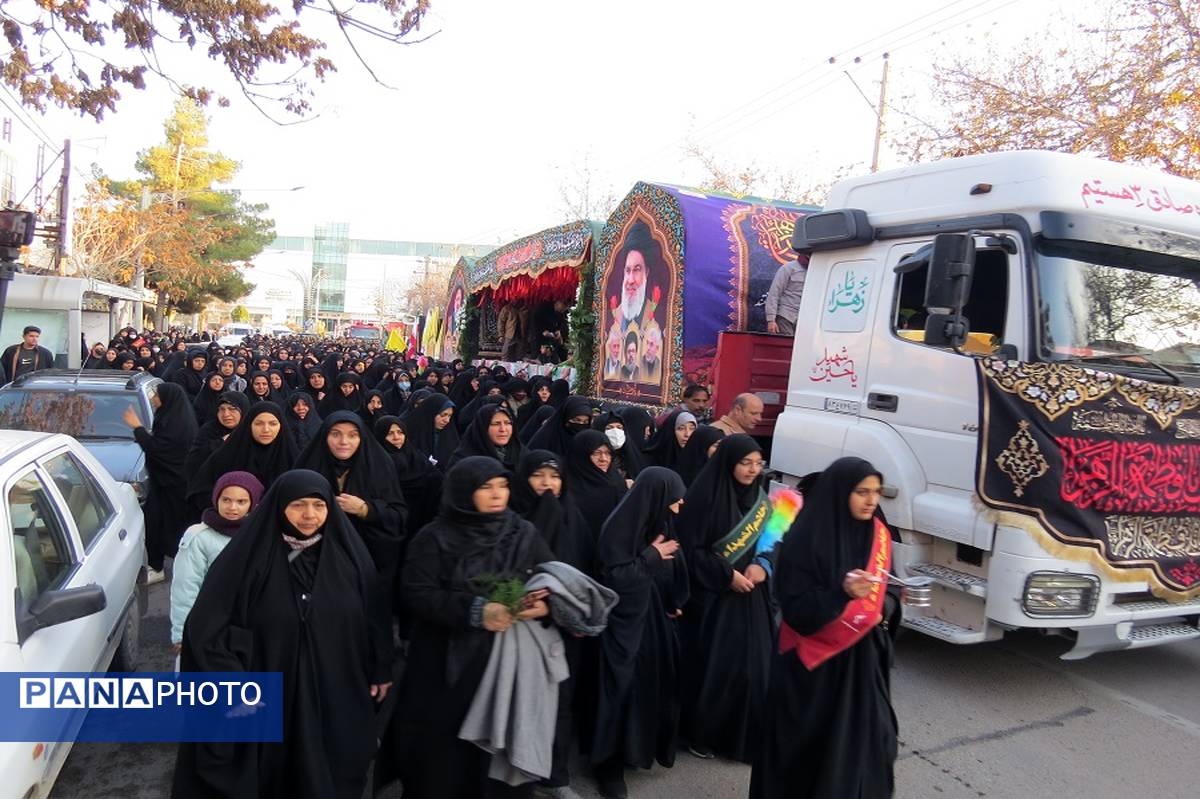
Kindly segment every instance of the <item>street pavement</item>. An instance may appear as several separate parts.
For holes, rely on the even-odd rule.
[[[1196,799],[1200,794],[1200,640],[1131,652],[1101,654],[1077,663],[1057,659],[1070,646],[1062,639],[1025,634],[974,647],[955,647],[909,632],[900,637],[893,680],[893,700],[900,723],[901,750],[896,768],[897,798],[1029,799]],[[51,796],[55,799],[158,799],[169,796],[175,746],[79,744],[74,749]],[[629,775],[630,797],[652,799],[728,799],[748,795],[749,767],[719,760],[701,761],[682,751],[673,769],[660,769]],[[142,670],[170,670],[173,659],[168,652],[167,585],[150,587],[149,608],[142,624]],[[589,799],[599,796],[586,774],[575,781],[578,792]],[[399,797],[399,790],[386,793],[386,799]]]

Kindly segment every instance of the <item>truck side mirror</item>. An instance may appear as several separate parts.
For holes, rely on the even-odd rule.
[[[926,326],[925,343],[930,345],[960,347],[966,342],[969,329],[969,321],[962,313],[969,297],[975,261],[975,247],[974,236],[969,234],[940,234],[935,237],[930,255],[924,304],[929,315]]]

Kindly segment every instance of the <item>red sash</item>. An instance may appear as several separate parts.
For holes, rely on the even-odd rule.
[[[866,597],[849,601],[840,616],[810,636],[802,636],[785,623],[781,625],[779,644],[780,654],[793,650],[810,671],[827,660],[854,645],[882,620],[884,600],[891,561],[892,542],[889,528],[877,517],[874,522],[874,536],[869,558],[865,571],[882,581],[874,584]]]

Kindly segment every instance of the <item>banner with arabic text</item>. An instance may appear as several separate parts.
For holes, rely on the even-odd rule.
[[[1040,542],[1053,556],[1087,562],[1111,579],[1148,582],[1154,595],[1176,602],[1200,596],[1200,390],[1142,381],[1069,364],[977,360],[982,402],[977,480],[978,496],[991,508],[1004,512],[1001,522],[1013,521],[1040,536]]]

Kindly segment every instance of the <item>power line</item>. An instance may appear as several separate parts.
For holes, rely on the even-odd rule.
[[[51,148],[58,146],[38,123],[18,99],[12,93],[7,86],[0,84],[0,88],[16,105],[20,112],[8,104],[4,99],[0,97],[0,103],[12,113],[15,119],[19,122],[37,138]],[[22,112],[27,116],[29,121],[22,117]]]

